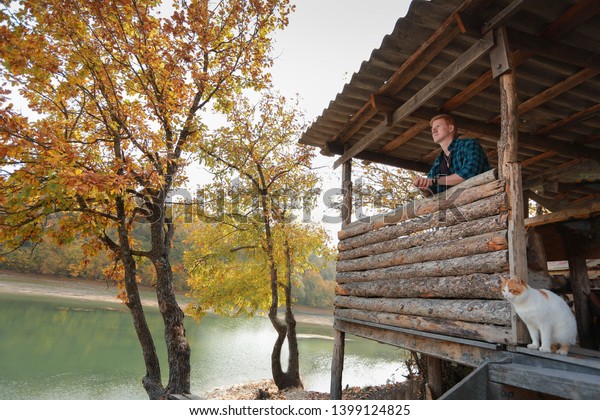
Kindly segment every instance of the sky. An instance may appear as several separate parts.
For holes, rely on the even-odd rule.
[[[398,19],[406,14],[411,0],[295,0],[296,9],[289,17],[289,24],[285,29],[274,34],[274,52],[275,62],[272,71],[274,87],[286,97],[299,96],[308,122],[315,120],[350,80],[353,73],[359,70],[362,63],[370,58],[372,51],[380,46],[384,36],[392,32]],[[341,169],[332,170],[335,158],[322,156],[317,151],[315,166],[319,168],[324,193],[315,212],[311,212],[311,221],[322,223],[335,243],[340,224],[331,220],[339,218],[339,212],[328,209],[325,203],[328,192],[341,187]],[[200,168],[189,168],[190,184],[196,185],[203,184],[207,176]],[[21,101],[16,97],[15,101],[18,108]],[[21,109],[26,115],[28,109]]]
[[[405,15],[410,4],[410,0],[298,0],[295,11],[290,17],[289,25],[275,36],[274,46],[276,61],[273,70],[273,80],[277,88],[286,96],[300,93],[308,118],[312,120],[321,114],[328,104],[350,79],[351,75],[359,69],[362,62],[368,60],[372,51],[380,46],[384,36],[392,32],[397,20]]]
[[[307,119],[311,122],[315,120],[350,80],[352,74],[358,71],[363,61],[368,61],[373,50],[380,47],[384,36],[392,32],[398,19],[406,15],[411,0],[297,0],[295,12],[289,17],[289,25],[275,36],[274,50],[276,59],[272,70],[274,86],[285,96],[289,98],[299,94]],[[318,153],[317,164],[323,183],[324,194],[320,200],[319,207],[311,216],[314,221],[321,222],[335,242],[341,224],[330,221],[335,216],[339,216],[339,212],[330,211],[323,201],[327,199],[327,191],[341,187],[341,168],[333,170],[334,157],[326,158]]]

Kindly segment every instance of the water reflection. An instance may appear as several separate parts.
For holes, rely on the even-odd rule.
[[[145,370],[139,345],[135,336],[129,312],[122,305],[44,297],[0,294],[0,399],[146,399],[147,395],[141,385],[141,378]],[[217,387],[270,378],[270,353],[276,335],[267,318],[231,319],[208,315],[199,323],[187,319],[186,329],[192,350],[192,391],[200,395]],[[348,336],[344,372],[344,384],[357,385],[381,384],[390,379],[402,380],[402,353],[399,349]],[[302,376],[307,390],[329,391],[333,331],[329,326],[298,324]],[[164,342],[157,337],[162,337],[162,321],[157,310],[153,309],[148,312],[148,322],[158,341],[156,345],[162,357],[163,375],[167,375]]]

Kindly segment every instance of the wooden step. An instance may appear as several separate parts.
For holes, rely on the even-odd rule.
[[[488,381],[512,386],[551,395],[561,398],[577,400],[592,399],[600,399],[600,375],[592,373],[571,372],[569,371],[549,368],[512,363],[491,363],[488,367]]]

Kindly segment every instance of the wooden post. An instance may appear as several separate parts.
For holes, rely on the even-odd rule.
[[[349,160],[344,163],[342,169],[342,186],[343,198],[341,211],[342,223],[342,229],[350,224],[351,220],[352,212],[352,190],[353,188],[351,174],[351,166],[352,162],[353,161]]]
[[[564,226],[562,230],[563,237],[567,245],[569,272],[569,280],[573,293],[579,342],[581,347],[591,349],[598,349],[598,338],[592,328],[592,314],[590,306],[590,280],[587,270],[587,266],[585,254],[585,239],[569,231],[568,227]]]
[[[344,356],[345,344],[345,332],[336,329],[334,332],[334,344],[331,376],[330,391],[330,399],[335,400],[342,400],[342,377]]]
[[[331,371],[330,394],[330,399],[335,400],[342,400],[342,377],[344,360],[345,342],[345,332],[336,329],[334,324],[334,343],[332,365]],[[342,228],[350,224],[352,212],[352,190],[351,167],[351,159],[343,163],[342,172],[342,189],[343,193],[342,214]]]
[[[441,359],[427,355],[427,370],[429,391],[431,392],[431,399],[437,399],[443,394],[442,387],[442,372]]]
[[[499,173],[507,182],[507,195],[509,206],[508,222],[509,268],[510,276],[518,276],[527,282],[528,277],[526,245],[526,234],[524,226],[524,202],[522,186],[521,168],[518,159],[518,103],[515,74],[511,61],[511,55],[505,28],[501,27],[495,31],[496,47],[490,53],[492,69],[497,70],[502,69],[496,73],[499,77],[501,116],[501,131],[498,149]],[[518,319],[513,309],[513,332],[518,342],[525,342],[527,338],[526,328]]]

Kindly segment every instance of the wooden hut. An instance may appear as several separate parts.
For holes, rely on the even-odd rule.
[[[319,147],[324,155],[336,156],[334,168],[342,167],[343,221],[339,236],[334,326],[336,335],[332,368],[331,398],[341,398],[345,334],[351,334],[419,352],[428,356],[430,383],[435,398],[442,394],[439,366],[442,359],[478,368],[464,383],[445,394],[444,398],[488,398],[515,397],[600,398],[600,360],[598,356],[598,285],[591,276],[600,257],[600,2],[596,0],[430,0],[413,0],[410,9],[324,111],[300,138],[301,143]],[[360,159],[422,172],[428,171],[440,148],[432,142],[428,121],[438,113],[453,114],[462,135],[478,138],[494,169],[430,198],[417,200],[383,214],[352,221],[352,159]],[[568,261],[568,288],[573,298],[578,323],[579,345],[566,357],[525,349],[529,334],[508,302],[502,299],[499,285],[501,275],[518,275],[537,286],[557,287],[556,279],[547,262]],[[529,218],[527,209],[530,199],[544,207],[549,213]]]

